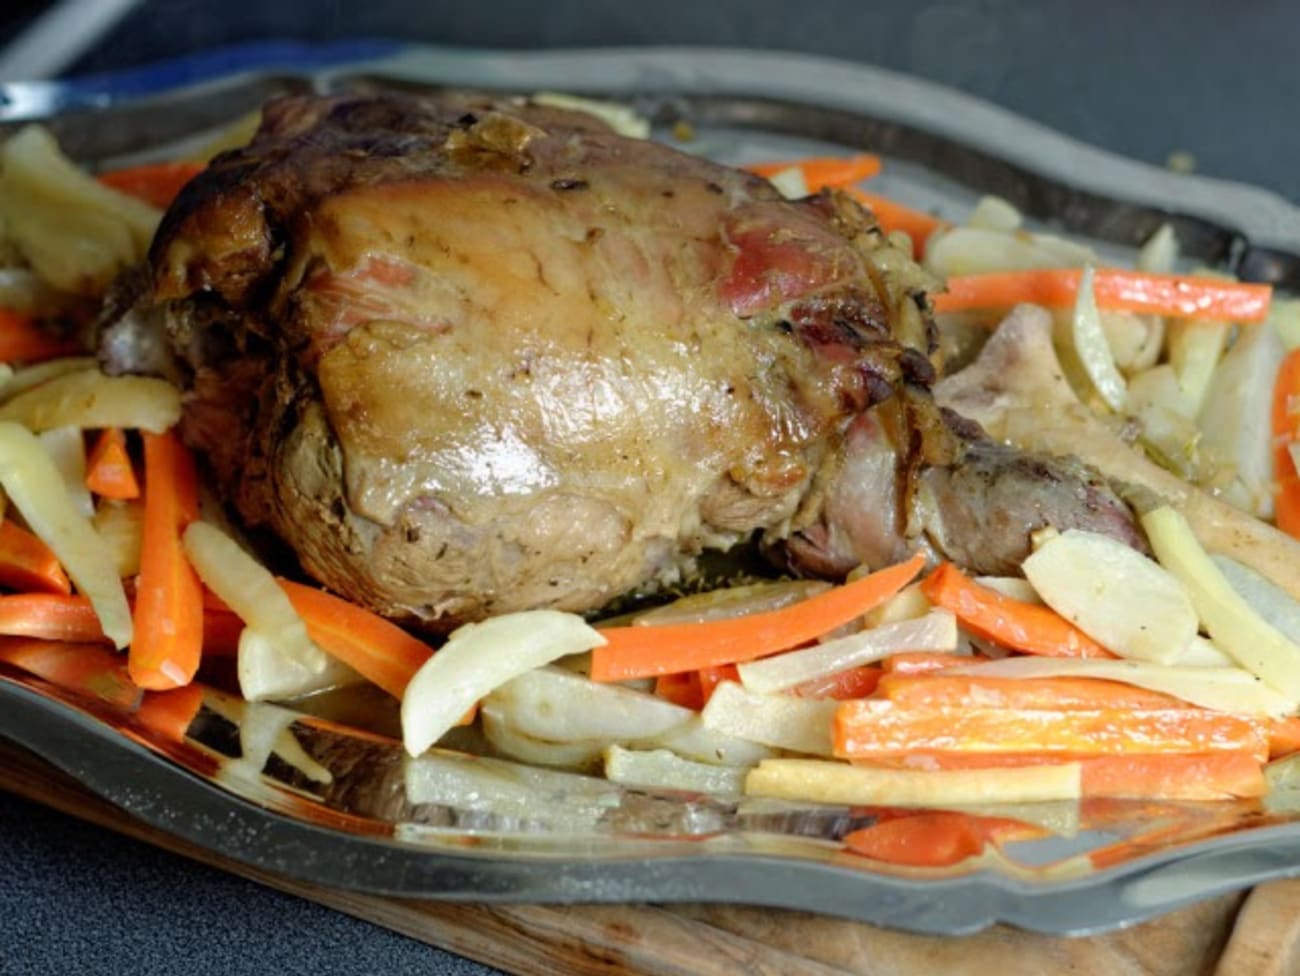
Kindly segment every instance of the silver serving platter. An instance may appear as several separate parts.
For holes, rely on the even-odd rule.
[[[882,815],[878,810],[634,790],[597,780],[556,777],[444,749],[411,761],[395,740],[297,710],[244,703],[212,690],[180,743],[158,738],[125,713],[0,664],[0,732],[138,819],[230,858],[302,881],[404,897],[506,902],[733,902],[815,911],[924,933],[965,934],[1001,922],[1048,933],[1084,934],[1129,924],[1223,892],[1300,872],[1300,818],[1247,802],[1210,804],[1086,803],[1006,811],[1045,826],[1045,836],[991,846],[984,855],[948,869],[892,869],[846,852],[840,838]],[[1110,252],[1130,251],[1165,221],[1174,224],[1189,259],[1229,268],[1245,278],[1300,288],[1300,211],[1284,199],[1255,188],[1161,171],[1093,149],[959,93],[874,68],[802,56],[704,49],[646,49],[513,53],[369,43],[320,48],[278,44],[216,53],[77,83],[0,84],[0,131],[37,120],[51,126],[72,156],[94,164],[124,164],[197,140],[276,93],[382,87],[463,87],[517,93],[547,90],[618,99],[648,115],[665,138],[675,123],[689,122],[695,136],[681,147],[735,163],[827,150],[871,149],[888,160],[874,186],[887,195],[959,220],[984,192],[1007,197],[1038,222],[1091,239]],[[490,805],[480,792],[485,775],[498,795]]]

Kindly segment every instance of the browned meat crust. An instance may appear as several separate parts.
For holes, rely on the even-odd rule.
[[[933,330],[924,293],[932,284],[855,203],[837,195],[785,202],[764,180],[652,143],[621,138],[584,115],[518,103],[386,95],[275,101],[251,146],[222,157],[187,188],[163,222],[151,254],[153,301],[165,307],[174,346],[187,366],[185,436],[208,457],[225,492],[248,522],[272,528],[325,585],[393,617],[439,628],[494,613],[541,605],[587,611],[647,581],[672,579],[701,551],[763,533],[813,569],[834,572],[905,549],[925,533],[940,550],[980,559],[982,535],[1009,525],[987,506],[1028,504],[1025,526],[1077,509],[1079,472],[1022,465],[1015,493],[986,490],[1007,469],[1001,456],[982,451],[978,465],[959,466],[972,437],[943,418],[931,400]],[[1134,534],[1117,500],[1101,521]],[[920,518],[921,486],[946,515]],[[1018,530],[996,559],[1027,543]]]

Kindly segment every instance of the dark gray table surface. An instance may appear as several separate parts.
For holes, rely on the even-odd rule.
[[[73,69],[82,72],[129,66],[206,46],[263,37],[315,40],[385,36],[467,46],[520,48],[644,44],[706,44],[815,52],[914,73],[977,94],[1086,141],[1160,165],[1174,152],[1190,153],[1202,173],[1257,183],[1300,201],[1300,61],[1293,52],[1300,29],[1300,7],[1282,0],[1150,2],[1144,3],[990,0],[975,3],[829,0],[662,0],[656,3],[497,0],[238,3],[203,0],[148,1]],[[467,976],[494,971],[296,899],[183,860],[0,793],[0,975],[71,973],[187,974],[310,973],[314,976],[376,972]],[[0,10],[0,30],[13,29],[36,4],[20,3],[9,18]]]

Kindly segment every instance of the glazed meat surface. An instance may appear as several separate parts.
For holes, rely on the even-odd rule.
[[[700,552],[760,535],[798,569],[831,574],[895,558],[920,544],[995,572],[1026,551],[1029,532],[1045,524],[1090,526],[1139,542],[1127,507],[1078,465],[1012,454],[931,402],[933,330],[924,293],[935,284],[879,231],[867,211],[837,194],[787,202],[764,180],[656,144],[622,138],[585,115],[515,102],[385,95],[281,100],[266,107],[262,129],[249,147],[224,155],[186,189],[166,217],[152,249],[149,287],[184,369],[186,438],[206,456],[224,493],[248,524],[272,529],[322,583],[387,615],[438,630],[494,613],[540,606],[589,611],[634,588],[678,578]]]

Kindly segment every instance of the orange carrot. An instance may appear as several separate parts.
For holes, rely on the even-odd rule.
[[[592,651],[591,678],[596,681],[616,681],[739,663],[800,645],[849,622],[891,598],[917,575],[925,563],[920,554],[909,560],[780,609],[728,619],[686,624],[612,627],[601,630],[608,643]]]
[[[1090,758],[1082,762],[1082,793],[1090,797],[1144,797],[1174,800],[1212,801],[1236,797],[1249,798],[1262,796],[1267,790],[1260,760],[1245,749],[1196,755],[1127,755]]]
[[[1114,655],[1050,608],[1015,600],[969,579],[953,564],[949,562],[941,565],[921,583],[922,592],[931,602],[952,612],[970,632],[1018,651],[1043,656],[1087,658],[1110,658]]]
[[[926,811],[905,816],[881,820],[870,826],[848,833],[843,839],[845,847],[857,854],[886,863],[916,867],[947,867],[980,854],[988,843],[1041,834],[1041,829],[1011,818],[985,817],[954,811]]]
[[[310,637],[324,650],[353,668],[363,676],[400,700],[409,681],[434,652],[430,647],[391,622],[348,601],[321,590],[286,580],[278,580],[279,584],[303,619]]]
[[[166,209],[186,184],[195,176],[206,168],[206,163],[190,161],[177,161],[139,165],[100,174],[98,178],[100,183],[162,209]]]
[[[882,229],[887,233],[898,231],[906,232],[912,241],[914,257],[922,257],[927,239],[935,232],[947,228],[949,223],[928,213],[911,208],[881,196],[854,188],[846,188],[846,192],[870,209]]]
[[[976,654],[970,655],[948,652],[916,651],[906,651],[893,654],[882,661],[883,671],[887,674],[918,674],[944,670],[950,668],[967,666],[989,660],[985,655]]]
[[[0,362],[33,362],[63,356],[75,354],[81,350],[81,345],[74,341],[54,336],[42,329],[33,317],[10,309],[0,308]]]
[[[1059,710],[970,706],[917,707],[884,700],[867,699],[844,702],[838,707],[833,725],[834,753],[841,758],[860,759],[902,755],[919,750],[941,753],[960,752],[1069,753],[1073,755],[1119,755],[1151,753],[1195,754],[1228,750],[1247,751],[1262,761],[1269,751],[1265,724],[1248,717],[1196,708],[1141,709],[1107,708]]]
[[[724,681],[739,681],[739,674],[734,664],[724,664],[702,668],[697,672],[701,691],[702,708],[707,705],[718,685]]]
[[[238,647],[238,642],[244,628],[244,621],[232,612],[203,607],[203,656],[213,655],[224,657],[236,655]]]
[[[143,689],[164,690],[189,684],[199,666],[203,639],[203,600],[201,583],[182,550],[181,533],[198,515],[197,478],[193,459],[173,430],[160,434],[143,433],[145,465],[144,510],[140,564],[133,615],[134,635],[128,658],[132,680]]]
[[[1270,759],[1275,759],[1295,752],[1300,751],[1300,717],[1292,716],[1271,721],[1268,727],[1269,737],[1269,753]]]
[[[744,168],[768,179],[790,168],[799,170],[809,191],[814,192],[824,188],[843,187],[872,178],[880,172],[883,164],[880,158],[873,154],[858,154],[844,157],[811,157],[790,161],[766,162],[751,164]]]
[[[982,706],[1024,709],[1174,709],[1195,707],[1171,696],[1115,681],[1081,677],[1034,678],[1017,679],[961,675],[940,672],[927,674],[888,674],[881,681],[876,695],[902,706],[923,708],[940,707]]]
[[[1300,539],[1300,475],[1290,450],[1292,446],[1300,442],[1300,347],[1290,351],[1283,361],[1276,380],[1272,408],[1271,419],[1277,488],[1275,498],[1276,520],[1279,529]]]
[[[124,432],[118,428],[103,429],[95,441],[87,461],[86,484],[90,491],[102,497],[120,500],[129,500],[139,498],[140,487],[127,450]]]
[[[71,593],[71,583],[52,550],[39,538],[8,519],[2,519],[0,523],[0,585],[17,591],[67,594]]]
[[[131,682],[121,657],[103,645],[20,638],[0,639],[0,660],[34,674],[59,687],[120,707],[135,708],[141,700],[141,690]]]
[[[1116,268],[1102,268],[1095,271],[1094,290],[1098,306],[1103,310],[1135,312],[1181,318],[1253,322],[1262,321],[1269,312],[1272,290],[1268,285],[1242,283],[1202,277],[1148,273]],[[1077,268],[997,272],[948,278],[946,292],[933,296],[934,311],[941,312],[1008,308],[1025,301],[1059,309],[1074,305],[1082,271]]]
[[[1071,752],[1021,752],[999,753],[963,752],[912,752],[905,756],[886,756],[853,764],[929,771],[1015,768],[1078,761],[1081,769],[1081,790],[1086,797],[1142,797],[1172,800],[1219,800],[1231,797],[1252,797],[1261,795],[1264,788],[1262,766],[1259,757],[1246,750],[1228,750],[1219,752],[1194,754],[1150,754],[1090,755]]]
[[[165,691],[153,691],[145,692],[142,700],[134,715],[137,724],[168,741],[180,742],[202,706],[204,695],[202,687],[194,682],[185,686]]]
[[[87,598],[79,595],[49,594],[13,594],[0,596],[0,635],[30,637],[56,641],[89,642],[105,640],[96,612]]]
[[[883,672],[879,667],[867,665],[848,669],[824,678],[814,679],[800,684],[791,690],[796,697],[842,700],[865,697],[873,693],[880,682]]]
[[[702,710],[704,703],[699,670],[661,675],[656,678],[654,689],[655,695],[680,706],[697,711]]]

